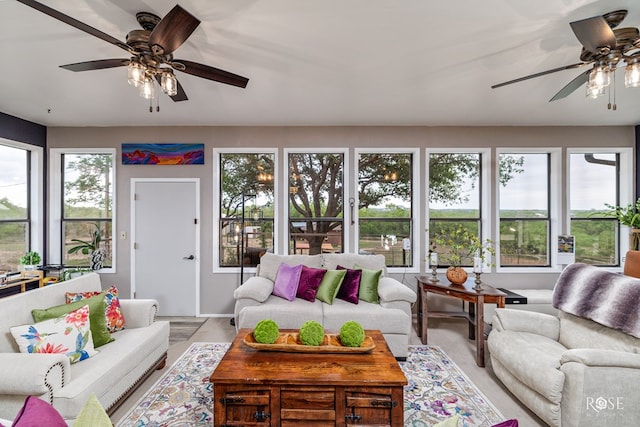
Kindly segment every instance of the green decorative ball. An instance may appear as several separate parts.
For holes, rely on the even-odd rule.
[[[264,319],[259,321],[254,329],[253,334],[255,340],[259,343],[268,344],[272,344],[276,341],[279,336],[279,328],[276,322],[270,319]]]
[[[342,344],[347,347],[360,347],[364,341],[365,337],[365,333],[363,327],[356,321],[351,320],[346,322],[341,326],[339,336]]]
[[[312,320],[305,322],[300,329],[300,338],[301,342],[305,345],[316,346],[320,345],[324,339],[324,328],[319,322]]]

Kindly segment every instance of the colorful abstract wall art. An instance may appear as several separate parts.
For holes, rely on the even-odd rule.
[[[122,164],[127,165],[185,165],[204,164],[204,144],[159,143],[122,143]]]

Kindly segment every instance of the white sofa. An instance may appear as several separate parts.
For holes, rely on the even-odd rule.
[[[121,307],[125,322],[125,329],[112,334],[114,341],[97,348],[98,354],[75,364],[70,364],[68,356],[58,354],[30,354],[20,353],[17,345],[9,330],[14,325],[33,324],[31,309],[42,309],[65,303],[65,292],[102,291],[100,276],[94,272],[73,279],[0,299],[0,418],[13,420],[28,395],[35,395],[52,404],[67,422],[74,420],[91,393],[95,393],[103,407],[110,413],[154,370],[165,366],[168,348],[169,322],[155,321],[158,305],[156,300],[134,300],[120,299]]]
[[[605,271],[596,267],[578,263],[566,267],[556,282],[553,295],[553,306],[559,310],[557,316],[541,313],[509,309],[496,309],[488,344],[493,371],[512,393],[547,424],[556,427],[637,426],[640,418],[640,392],[637,386],[640,380],[640,280]]]
[[[385,257],[380,255],[334,254],[308,255],[278,255],[267,253],[261,257],[256,276],[249,278],[234,293],[235,303],[234,314],[236,329],[253,328],[262,319],[274,319],[281,329],[299,329],[306,320],[315,320],[321,323],[327,331],[337,331],[346,320],[356,320],[366,329],[376,329],[381,331],[390,349],[397,359],[407,358],[409,337],[412,326],[412,305],[416,300],[415,292],[395,279],[386,276]],[[350,269],[356,265],[363,268],[375,270],[383,270],[378,286],[379,304],[371,303],[362,300],[355,304],[336,298],[331,306],[317,299],[313,303],[296,297],[292,302],[272,294],[275,279],[280,263],[295,265],[301,264],[316,268],[335,269],[339,265]]]

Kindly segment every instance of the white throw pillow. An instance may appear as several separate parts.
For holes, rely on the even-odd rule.
[[[72,364],[98,354],[94,347],[90,328],[89,313],[89,306],[85,305],[76,310],[59,317],[30,325],[12,326],[10,330],[22,353],[47,353],[64,354],[68,356]]]

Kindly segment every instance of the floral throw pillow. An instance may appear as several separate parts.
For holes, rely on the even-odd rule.
[[[107,290],[105,296],[105,301],[107,304],[105,312],[107,327],[108,331],[111,333],[124,329],[125,325],[125,320],[121,310],[118,294],[118,288],[114,285]],[[66,292],[66,303],[68,304],[95,296],[100,294],[102,292],[82,292],[76,293]]]
[[[86,359],[98,353],[94,348],[90,327],[89,314],[89,306],[86,305],[59,317],[30,325],[23,325],[10,328],[11,333],[16,341],[21,353],[50,353],[63,354],[69,357],[71,363],[75,363]]]

